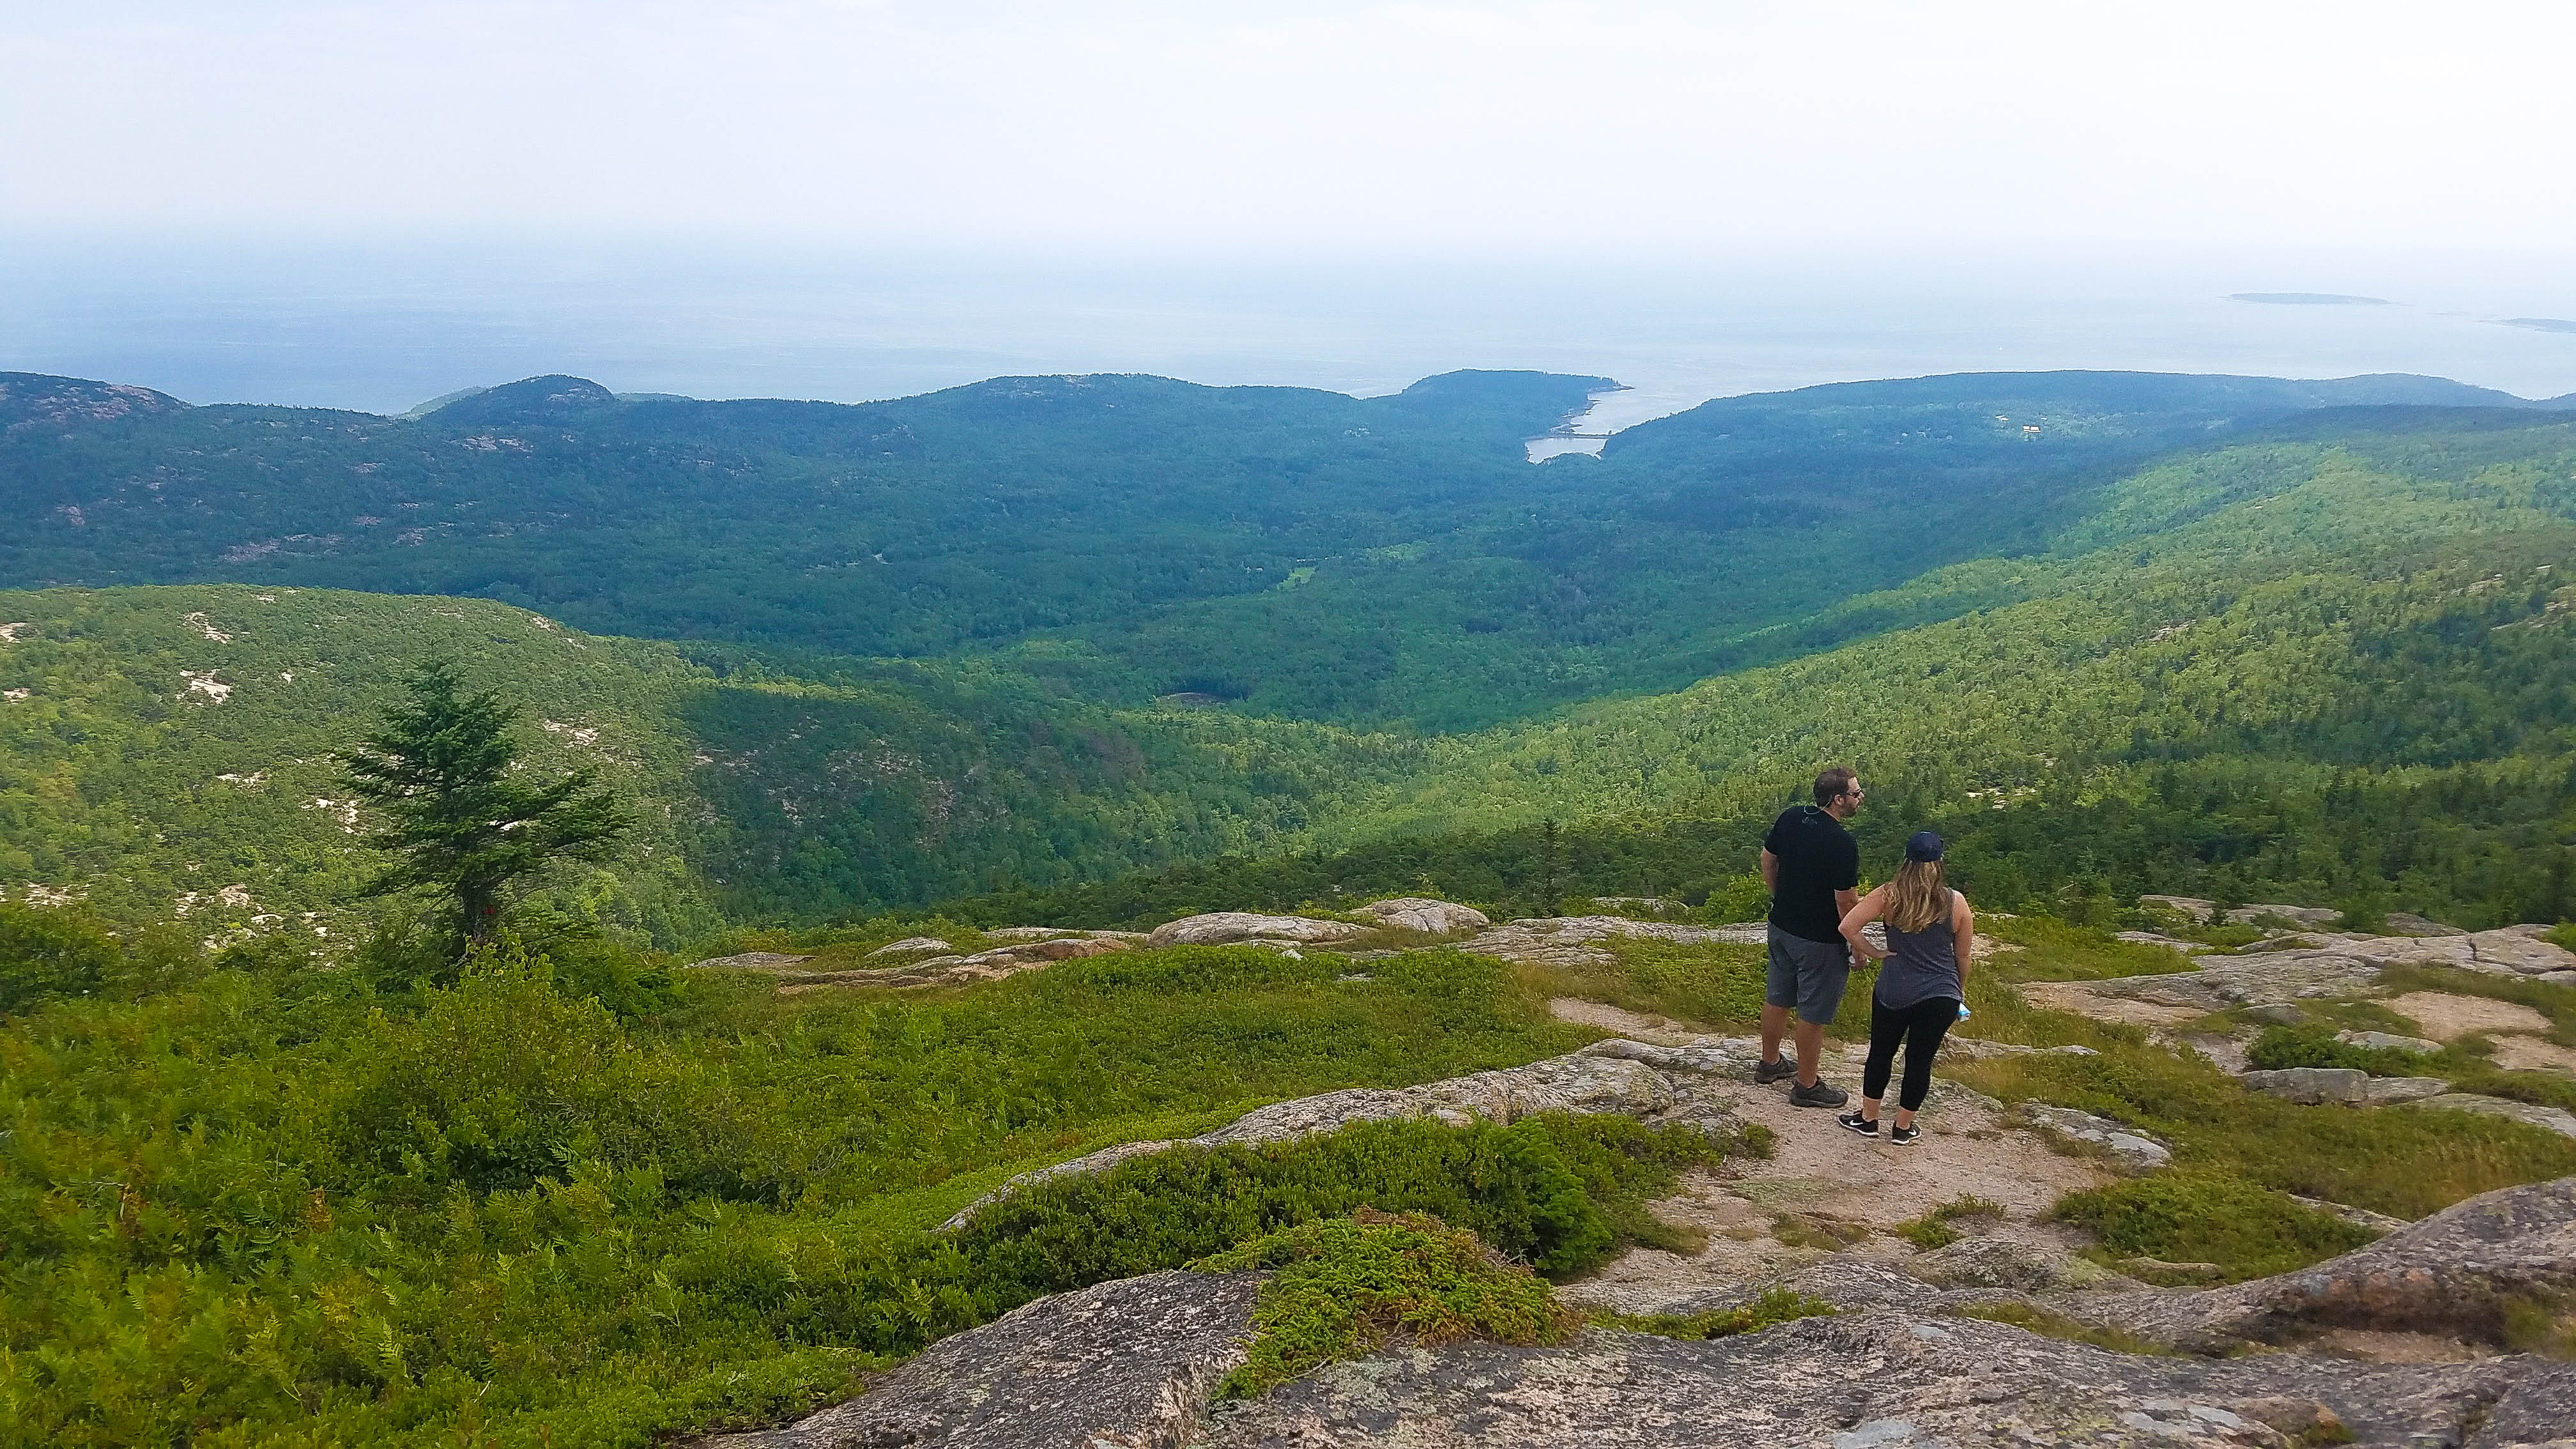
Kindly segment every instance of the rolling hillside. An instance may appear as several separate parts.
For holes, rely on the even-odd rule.
[[[598,763],[638,806],[644,823],[625,860],[559,884],[556,905],[671,943],[741,916],[863,910],[1026,882],[1055,882],[1273,843],[1305,825],[1313,800],[1405,768],[1419,746],[1302,725],[1184,711],[1101,711],[1041,698],[1010,677],[982,682],[895,665],[818,680],[706,668],[668,644],[583,634],[522,610],[485,601],[210,585],[0,593],[0,879],[13,899],[84,897],[110,919],[186,918],[217,939],[245,929],[334,929],[335,911],[376,867],[331,754],[364,733],[416,660],[443,652],[526,706],[523,737],[538,768]]]

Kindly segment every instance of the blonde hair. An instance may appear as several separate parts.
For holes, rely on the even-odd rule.
[[[1910,933],[1925,931],[1950,915],[1951,905],[1942,863],[1938,861],[1907,861],[1901,865],[1888,887],[1889,895],[1884,915],[1889,928]]]

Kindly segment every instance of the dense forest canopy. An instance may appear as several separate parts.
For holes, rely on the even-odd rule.
[[[1171,692],[1213,695],[1266,715],[1449,732],[1498,724],[1604,694],[1665,689],[1794,651],[1778,632],[1857,593],[1896,587],[1929,568],[2023,550],[2095,511],[2137,459],[2267,428],[2308,410],[2370,404],[2526,407],[2516,398],[2428,378],[2359,378],[2325,383],[2121,373],[2000,374],[1830,386],[1719,402],[1620,433],[1601,457],[1527,466],[1520,448],[1608,381],[1525,373],[1452,373],[1377,399],[1290,388],[1212,388],[1130,375],[1002,379],[889,403],[624,401],[580,378],[537,378],[472,394],[411,420],[273,407],[185,407],[153,393],[23,375],[0,376],[0,479],[26,523],[0,544],[0,583],[23,587],[224,581],[495,598],[602,633],[743,644],[798,655],[989,657],[1055,692],[1130,707]]]

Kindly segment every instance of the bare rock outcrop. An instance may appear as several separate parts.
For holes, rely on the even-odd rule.
[[[1292,916],[1280,916],[1241,912],[1216,912],[1189,917],[1163,924],[1148,935],[1147,944],[1153,947],[1180,945],[1220,945],[1252,942],[1325,943],[1347,940],[1363,934],[1364,929],[1347,922]]]
[[[2379,964],[2415,964],[2445,966],[2492,975],[2529,977],[2576,969],[2576,954],[2541,938],[2549,928],[2537,925],[2517,925],[2481,932],[2423,938],[2404,936],[2370,938],[2337,948],[2347,954]]]
[[[1074,936],[1025,941],[969,955],[940,955],[893,967],[787,973],[779,994],[792,995],[845,987],[914,988],[971,984],[998,980],[1057,962],[1130,949],[1125,941]]]
[[[927,953],[950,953],[954,949],[949,942],[935,937],[917,936],[893,941],[868,952],[863,959],[871,959]]]
[[[774,974],[789,970],[813,959],[811,956],[760,951],[754,951],[723,957],[709,958],[689,963],[682,969],[732,970]]]
[[[2576,1404],[2576,1366],[2521,1358],[2384,1369],[2295,1354],[2215,1361],[2137,1356],[2039,1336],[2001,1323],[1879,1311],[1793,1322],[1762,1333],[1699,1343],[1595,1330],[1558,1349],[1464,1344],[1332,1364],[1254,1401],[1218,1407],[1201,1442],[1213,1449],[1337,1449],[1396,1444],[1412,1449],[1527,1449],[1571,1445],[1648,1449],[1770,1449],[1782,1445],[1867,1449],[2040,1445],[2289,1446],[2293,1435],[2340,1428],[2368,1444],[2441,1444],[2486,1449],[2555,1444]]]
[[[2515,1298],[2556,1298],[2576,1291],[2576,1177],[2485,1193],[2413,1223],[2361,1249],[2306,1269],[2224,1288],[2078,1296],[2066,1304],[2068,1312],[2188,1351],[2223,1354],[2250,1346],[2292,1343],[2332,1327],[2442,1334],[2498,1343],[2507,1304]]]
[[[2140,1129],[2073,1108],[2040,1104],[2025,1105],[2022,1112],[2037,1126],[2056,1135],[2097,1148],[2116,1169],[2129,1174],[2141,1174],[2169,1165],[2172,1151],[2165,1143]]]
[[[1647,938],[1689,943],[1762,944],[1768,929],[1761,921],[1710,927],[1638,920],[1609,916],[1519,918],[1488,930],[1466,942],[1465,949],[1508,960],[1566,968],[1607,965],[1615,958],[1595,943],[1612,937]]]
[[[2136,1286],[2097,1264],[2058,1248],[2004,1236],[1968,1237],[1904,1261],[1903,1270],[1926,1282],[1940,1287],[2008,1289],[2026,1293]]]
[[[2337,949],[2261,953],[2236,957],[2204,958],[2198,969],[2065,984],[2087,993],[2211,1013],[2241,1006],[2281,1005],[2305,998],[2348,995],[2367,990],[2379,981],[2381,963],[2363,959],[2351,950]]]
[[[1216,1383],[1244,1361],[1259,1275],[1172,1271],[1109,1283],[1032,1302],[980,1328],[943,1340],[873,1383],[862,1396],[781,1429],[701,1440],[706,1449],[895,1449],[1176,1449],[1196,1437]]]
[[[1435,899],[1406,897],[1379,900],[1354,908],[1352,913],[1378,921],[1382,925],[1443,934],[1487,929],[1492,923],[1485,914],[1470,907]]]
[[[2429,1053],[2442,1050],[2442,1043],[2428,1038],[2364,1030],[2342,1030],[2335,1033],[2335,1039],[2341,1043],[2371,1049],[2382,1049]]]
[[[2353,1068],[2300,1068],[2242,1071],[2237,1079],[2252,1091],[2307,1105],[2335,1104],[2355,1106],[2377,1106],[2424,1100],[2450,1092],[2450,1082],[2428,1077],[2377,1077]]]

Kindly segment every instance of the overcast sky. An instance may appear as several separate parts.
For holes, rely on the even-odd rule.
[[[729,231],[784,239],[1248,247],[1688,245],[1718,241],[2105,238],[2196,243],[2551,248],[2576,235],[2567,139],[2576,133],[2576,6],[2564,3],[1814,3],[1323,3],[728,0],[724,3],[246,0],[12,0],[0,36],[0,216],[25,232],[479,229],[631,233]]]

